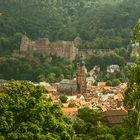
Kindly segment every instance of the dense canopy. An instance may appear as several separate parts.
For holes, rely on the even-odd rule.
[[[0,93],[0,139],[8,140],[12,139],[17,140],[57,140],[70,140],[74,138],[74,131],[72,127],[71,122],[63,113],[59,105],[54,104],[50,101],[46,99],[45,93],[47,92],[43,87],[35,86],[30,83],[26,81],[12,81],[7,85],[6,85],[2,91]]]

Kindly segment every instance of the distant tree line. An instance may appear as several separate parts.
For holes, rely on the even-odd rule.
[[[47,58],[45,58],[46,62],[38,62],[31,60],[26,59],[24,58],[18,59],[4,58],[0,60],[0,79],[4,79],[8,80],[12,79],[21,80],[26,80],[38,82],[40,81],[44,81],[52,83],[59,81],[60,81],[65,78],[71,78],[74,76],[75,68],[74,64],[71,62],[66,61],[62,59],[53,57],[52,61],[50,62],[47,61]],[[50,59],[49,57],[48,59]]]

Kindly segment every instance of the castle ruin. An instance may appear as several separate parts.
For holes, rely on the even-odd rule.
[[[20,50],[15,50],[13,54],[13,56],[18,57],[26,57],[38,55],[38,54],[44,56],[44,57],[51,56],[56,56],[64,59],[67,60],[73,61],[77,57],[83,56],[83,59],[87,59],[88,58],[97,51],[100,51],[106,53],[110,52],[112,50],[104,49],[78,49],[77,47],[82,41],[80,37],[78,36],[72,41],[52,41],[52,42],[47,38],[43,38],[33,41],[30,40],[27,36],[23,36],[21,39]]]
[[[81,42],[79,41],[81,41],[79,37],[76,37],[74,41],[58,41],[50,42],[48,38],[43,38],[35,41],[31,41],[27,36],[23,36],[21,40],[20,50],[20,54],[27,56],[31,55],[35,53],[43,55],[43,56],[47,56],[54,55],[61,58],[72,61],[73,60],[75,59],[78,54],[78,48],[75,47]]]

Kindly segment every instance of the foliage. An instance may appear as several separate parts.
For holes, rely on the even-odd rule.
[[[98,54],[93,54],[87,61],[87,66],[90,70],[93,66],[100,66],[101,70],[104,71],[108,68],[106,67],[113,64],[115,65],[124,66],[126,62],[123,57],[121,57],[118,55],[114,53],[110,53],[104,54],[100,53]]]
[[[127,109],[129,109],[129,115],[125,120],[125,125],[126,129],[125,138],[126,136],[128,140],[131,139],[138,139],[140,130],[140,93],[139,95],[140,87],[140,69],[139,60],[136,65],[134,65],[131,71],[130,76],[130,80],[128,86],[128,87],[125,93],[125,97],[124,104]],[[140,25],[138,20],[137,26],[136,24],[134,32],[135,38],[138,42],[139,40],[139,27]]]
[[[59,98],[62,103],[66,103],[68,98],[64,95],[60,95],[62,96],[59,96]]]
[[[82,108],[78,110],[78,115],[77,115],[79,119],[79,121],[76,121],[73,126],[77,135],[78,135],[78,138],[82,140],[84,139],[89,140],[94,140],[92,139],[96,140],[100,139],[103,140],[101,139],[105,140],[103,139],[111,140],[115,140],[114,136],[110,134],[110,128],[109,128],[104,124],[104,120],[102,116],[101,117],[101,113],[100,110],[94,110],[90,109],[87,107],[83,108]]]
[[[56,140],[54,139],[63,140],[61,139],[69,140],[74,138],[74,132],[70,122],[69,119],[64,116],[63,112],[60,108],[60,106],[48,101],[44,99],[44,93],[46,93],[45,89],[42,87],[37,86],[33,86],[32,84],[25,81],[17,82],[19,81],[13,81],[6,85],[0,94],[0,112],[1,110],[0,119],[0,138],[9,140],[7,139],[24,140],[22,139],[29,140],[33,140],[38,139],[47,140],[45,139],[52,140]]]
[[[134,37],[136,40],[137,41],[140,43],[140,18],[135,26],[134,31]]]
[[[31,38],[34,39],[45,37],[47,37],[51,40],[73,40],[78,33],[82,39],[84,43],[79,47],[85,48],[89,47],[90,48],[99,48],[103,49],[108,48],[112,49],[117,48],[125,48],[129,43],[131,36],[130,32],[135,23],[139,16],[140,11],[138,6],[140,3],[138,0],[134,0],[134,3],[130,0],[120,0],[116,1],[110,0],[101,0],[97,1],[89,0],[69,0],[71,1],[65,0],[41,0],[43,1],[37,0],[30,0],[18,1],[8,0],[10,1],[5,0],[0,2],[0,12],[4,14],[0,18],[0,37],[5,37],[9,40],[11,37],[17,33],[25,34]]]
[[[37,81],[44,81],[52,83],[55,82],[62,80],[65,76],[65,78],[73,77],[75,68],[74,66],[75,65],[70,62],[68,62],[59,58],[53,58],[51,62],[47,64],[31,60],[23,59],[17,59],[7,58],[6,59],[1,58],[0,61],[0,78],[2,79],[11,80],[9,79],[22,80],[26,80],[39,82]]]
[[[127,139],[134,139],[137,135],[138,137],[138,133],[140,129],[140,120],[139,122],[140,116],[139,117],[140,112],[140,108],[139,103],[140,105],[140,99],[139,92],[140,88],[139,84],[140,78],[139,80],[140,67],[139,65],[135,65],[131,71],[130,80],[129,85],[128,83],[128,87],[125,93],[125,99],[124,101],[126,108],[130,110],[129,113],[128,119],[127,117],[125,121],[127,123],[126,128],[127,128],[126,132],[129,138]]]
[[[112,86],[117,86],[121,83],[119,79],[113,79],[112,82]]]
[[[106,83],[107,86],[112,86],[112,81],[110,80],[109,79]]]
[[[106,85],[108,86],[112,86],[113,87],[117,86],[121,83],[119,79],[113,79],[112,81],[110,80],[107,81]]]
[[[76,103],[70,102],[68,106],[70,108],[75,107],[77,105],[75,104]]]
[[[117,125],[113,127],[112,126],[111,133],[115,138],[116,140],[120,140],[120,138],[122,138],[124,134],[125,132],[125,127],[122,125]],[[125,140],[126,139],[124,139],[124,140]],[[123,139],[122,139],[122,140],[123,140]]]

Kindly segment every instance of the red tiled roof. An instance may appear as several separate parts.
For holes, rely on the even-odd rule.
[[[124,116],[128,115],[128,112],[125,110],[109,110],[103,113],[103,115],[107,117],[112,116]]]
[[[62,108],[65,114],[68,115],[72,115],[77,114],[75,113],[79,110],[76,108]]]
[[[105,85],[104,90],[110,90],[111,87],[107,86],[106,87]]]
[[[102,87],[105,86],[106,86],[106,82],[98,82],[98,84],[97,85]]]

